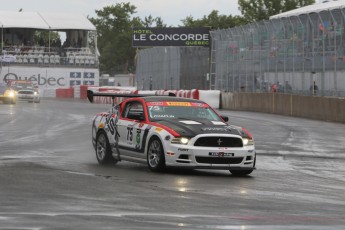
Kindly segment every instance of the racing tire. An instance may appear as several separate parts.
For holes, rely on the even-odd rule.
[[[253,171],[253,169],[248,169],[250,170],[229,170],[232,175],[235,176],[246,176],[252,173]]]
[[[96,153],[96,157],[99,164],[103,165],[107,165],[112,163],[116,163],[117,161],[113,158],[109,141],[107,136],[105,132],[103,131],[99,131],[96,138],[96,149],[95,147]]]
[[[160,172],[164,170],[165,168],[165,159],[163,146],[161,142],[157,137],[153,137],[150,141],[148,145],[147,156],[147,163],[150,170],[156,172]]]

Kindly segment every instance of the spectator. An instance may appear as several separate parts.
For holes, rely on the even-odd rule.
[[[277,92],[279,92],[283,93],[284,91],[284,87],[281,83],[280,85],[280,82],[277,82]]]
[[[272,93],[276,93],[277,91],[277,85],[275,82],[271,87],[271,91]]]
[[[285,83],[285,93],[292,93],[292,87],[287,80]]]
[[[315,81],[314,80],[313,85],[310,86],[311,95],[317,95],[318,90],[318,86],[317,86]]]
[[[39,45],[41,46],[45,46],[45,43],[43,38],[41,37],[39,41]]]

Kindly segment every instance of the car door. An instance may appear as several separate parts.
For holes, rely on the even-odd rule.
[[[119,147],[121,154],[131,157],[139,158],[144,159],[145,157],[141,147],[142,147],[143,135],[145,130],[142,130],[147,126],[145,123],[146,118],[145,118],[143,106],[142,102],[139,100],[129,100],[124,106],[122,113],[118,122],[118,128],[120,136],[119,139]]]

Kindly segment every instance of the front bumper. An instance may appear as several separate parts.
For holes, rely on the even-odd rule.
[[[206,147],[194,146],[193,138],[188,145],[176,144],[171,144],[166,142],[165,158],[167,166],[174,166],[201,169],[240,170],[244,170],[255,169],[255,162],[256,154],[254,145],[252,145],[241,147]]]
[[[37,94],[25,94],[17,93],[17,100],[30,101],[39,101],[39,95]]]

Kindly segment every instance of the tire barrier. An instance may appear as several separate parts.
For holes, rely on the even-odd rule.
[[[72,87],[70,88],[64,88],[56,89],[56,98],[74,98],[74,88]]]

